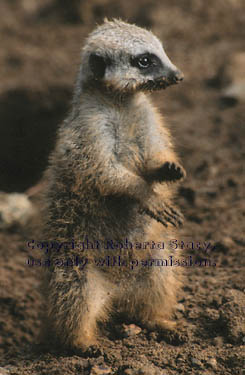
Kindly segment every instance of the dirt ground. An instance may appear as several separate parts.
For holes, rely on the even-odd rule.
[[[196,259],[208,257],[216,266],[186,268],[186,279],[175,317],[184,323],[180,335],[173,338],[138,328],[139,322],[112,321],[105,328],[104,347],[81,357],[70,353],[42,352],[36,348],[37,336],[40,327],[39,312],[41,304],[39,290],[39,272],[37,268],[28,268],[24,262],[31,252],[26,243],[34,236],[27,227],[15,227],[0,232],[1,271],[0,278],[0,354],[0,374],[40,374],[44,375],[75,374],[159,375],[192,374],[201,375],[222,374],[245,375],[244,352],[245,335],[244,258],[242,253],[245,243],[244,217],[245,213],[244,185],[245,123],[244,96],[225,96],[226,88],[240,81],[239,73],[245,66],[234,65],[234,59],[245,52],[245,0],[152,0],[146,1],[76,0],[2,0],[0,4],[1,21],[0,26],[1,43],[0,56],[0,190],[7,192],[24,192],[39,181],[53,146],[57,127],[67,113],[79,61],[80,47],[88,32],[105,17],[118,17],[151,29],[158,35],[171,59],[185,74],[184,83],[153,95],[155,102],[164,115],[174,136],[176,146],[187,172],[187,178],[180,187],[177,202],[184,213],[186,220],[180,236],[184,243],[184,252]],[[128,335],[125,330],[131,323],[135,324]],[[206,243],[199,250],[197,242]],[[193,246],[187,246],[187,241],[193,242]]]

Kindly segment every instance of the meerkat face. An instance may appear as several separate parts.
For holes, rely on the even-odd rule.
[[[170,85],[178,83],[183,79],[183,75],[169,59],[164,50],[160,41],[150,32],[137,26],[128,24],[118,20],[107,21],[102,25],[96,28],[89,36],[83,50],[82,59],[81,84],[97,83],[102,87],[125,92],[129,92],[141,90],[155,90],[165,88]]]
[[[132,56],[130,62],[132,66],[137,68],[142,76],[144,81],[138,85],[138,88],[144,90],[155,90],[165,88],[170,85],[175,84],[183,80],[183,75],[170,61],[164,52],[164,56],[163,60],[153,53],[147,52],[136,56]]]

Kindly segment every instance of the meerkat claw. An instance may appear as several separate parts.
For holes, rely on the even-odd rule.
[[[170,223],[174,226],[177,227],[179,226],[179,222],[178,222],[177,218],[170,214],[168,211],[164,210],[163,213],[163,217]]]
[[[159,222],[166,227],[168,227],[168,223],[172,224],[174,227],[178,227],[182,225],[183,223],[183,218],[182,214],[168,205],[164,204],[164,208],[162,210],[158,208],[153,207],[145,207],[141,209],[141,212],[146,214],[154,219]]]
[[[142,214],[143,213],[146,214],[157,221],[160,222],[163,226],[168,227],[168,224],[159,216],[154,213],[149,209],[145,208],[144,208],[140,210]]]
[[[184,220],[184,217],[182,213],[175,208],[173,208],[173,207],[166,204],[165,204],[166,206],[173,216],[173,218],[177,221],[179,225],[182,225]]]

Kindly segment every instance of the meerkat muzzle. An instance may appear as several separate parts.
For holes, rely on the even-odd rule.
[[[181,71],[177,70],[176,71],[172,71],[170,74],[169,81],[173,83],[174,84],[176,84],[182,81],[183,81],[184,77],[184,75]]]
[[[184,79],[184,75],[181,71],[176,69],[177,70],[171,70],[165,74],[163,75],[162,80],[165,83],[166,87],[171,85],[180,83]]]

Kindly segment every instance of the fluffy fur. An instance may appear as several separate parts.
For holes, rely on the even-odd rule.
[[[106,321],[113,310],[126,312],[131,319],[137,319],[150,328],[169,328],[174,325],[171,319],[180,282],[179,271],[174,267],[144,265],[132,267],[133,259],[143,263],[147,259],[167,259],[169,255],[178,255],[168,245],[169,240],[176,237],[175,228],[182,222],[182,216],[172,203],[175,182],[186,175],[179,163],[169,133],[161,116],[153,106],[147,94],[148,90],[164,88],[183,79],[182,75],[167,57],[160,42],[152,33],[137,26],[114,20],[97,27],[89,36],[82,51],[82,61],[76,85],[71,113],[58,130],[57,143],[46,172],[48,187],[44,195],[43,238],[48,241],[55,240],[59,242],[82,241],[87,237],[90,242],[99,241],[129,241],[134,244],[152,241],[165,243],[165,249],[118,249],[109,250],[102,248],[81,250],[74,248],[56,250],[52,249],[50,254],[51,266],[47,268],[44,285],[46,304],[45,314],[49,332],[60,344],[83,351],[98,340],[97,323]],[[86,266],[80,264],[62,268],[56,264],[56,258],[71,258],[78,255],[89,260]],[[121,257],[128,265],[96,265],[99,259],[104,259],[108,256]]]

